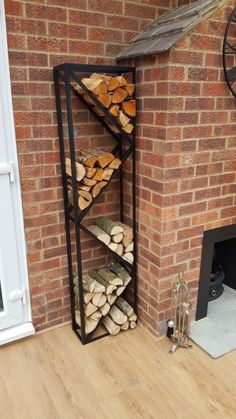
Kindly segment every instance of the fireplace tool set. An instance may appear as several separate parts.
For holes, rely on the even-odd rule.
[[[191,315],[190,317],[191,304],[189,301],[189,291],[188,286],[186,282],[183,278],[183,271],[178,273],[178,279],[172,282],[172,296],[171,319],[167,323],[167,337],[170,338],[173,343],[170,349],[170,353],[174,353],[178,347],[188,348],[187,349],[192,347],[189,342],[190,329],[190,325]]]

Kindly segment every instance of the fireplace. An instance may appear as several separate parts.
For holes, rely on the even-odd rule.
[[[224,283],[231,288],[236,289],[236,224],[210,230],[204,232],[203,237],[202,252],[200,274],[199,288],[197,305],[196,316],[196,321],[207,316],[207,312],[209,297],[209,291],[211,276],[213,271],[219,269],[223,276]]]

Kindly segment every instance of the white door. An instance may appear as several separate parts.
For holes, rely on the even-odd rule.
[[[33,333],[34,331],[31,321],[31,315],[27,272],[26,253],[21,202],[20,184],[15,140],[15,136],[10,83],[7,45],[4,8],[4,1],[0,0],[0,344],[2,344]]]

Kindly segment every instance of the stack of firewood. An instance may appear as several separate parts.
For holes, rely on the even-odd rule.
[[[102,74],[93,73],[90,77],[81,79],[81,81],[84,85],[108,111],[109,114],[114,117],[123,130],[128,134],[132,133],[134,126],[132,120],[136,115],[136,102],[133,98],[134,88],[135,88],[134,84],[129,84],[124,76],[116,76],[114,77]],[[94,110],[98,115],[103,117],[107,114],[97,106],[95,102],[83,89],[78,83],[74,87],[87,103],[92,106]],[[115,131],[117,131],[115,125],[108,125]]]
[[[132,264],[134,259],[133,254],[134,245],[133,240],[133,229],[129,226],[125,224],[118,221],[115,222],[105,216],[102,216],[95,220],[95,224],[88,227],[89,231],[112,250],[120,256],[125,260]]]
[[[131,280],[131,277],[128,271],[119,263],[113,260],[112,260],[107,267],[101,268],[97,270],[92,270],[87,274],[83,276],[83,299],[85,318],[85,330],[87,334],[93,331],[96,327],[101,317],[106,315],[111,312],[111,316],[113,320],[113,312],[111,308]],[[78,280],[75,276],[74,281],[74,289],[76,313],[76,320],[80,327],[81,324],[79,309],[79,295]],[[123,328],[134,327],[133,321],[136,321],[137,317],[133,316],[133,311],[129,310],[128,316],[125,321],[129,322],[127,327],[127,323]],[[125,304],[123,311],[127,308]]]
[[[137,315],[135,314],[133,309],[123,297],[118,297],[116,301],[112,308],[110,309],[109,314],[106,315],[103,321],[104,325],[111,335],[116,335],[122,330],[126,330],[130,328],[132,329],[136,327],[137,323]]]
[[[119,168],[121,161],[115,157],[112,153],[101,150],[85,150],[87,151],[80,150],[76,163],[76,176],[78,192],[78,205],[81,210],[85,209],[107,184],[109,180],[110,180],[114,170]],[[72,203],[73,201],[71,171],[71,160],[68,158],[65,159],[66,172],[69,177],[67,179],[67,185],[69,201]]]

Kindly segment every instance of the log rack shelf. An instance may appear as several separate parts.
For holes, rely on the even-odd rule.
[[[104,317],[100,318],[96,328],[91,332],[86,331],[86,320],[84,300],[84,275],[82,265],[82,256],[83,242],[81,242],[81,231],[94,239],[113,256],[113,259],[122,264],[131,277],[131,281],[127,287],[134,312],[137,313],[137,291],[136,268],[136,236],[135,232],[136,218],[135,191],[136,172],[135,149],[135,114],[128,127],[131,132],[125,132],[124,128],[117,118],[110,113],[106,107],[93,93],[83,81],[83,77],[88,77],[93,74],[110,76],[119,78],[124,76],[129,78],[129,82],[135,87],[135,67],[129,67],[94,65],[70,64],[66,63],[53,68],[55,90],[57,117],[60,152],[64,205],[66,239],[71,308],[72,329],[84,345],[110,334],[102,325]],[[76,171],[76,160],[77,150],[75,144],[74,113],[73,102],[75,97],[78,98],[79,104],[87,108],[109,133],[115,141],[115,145],[111,151],[121,162],[120,167],[114,171],[107,183],[84,210],[80,210],[78,202],[78,193]],[[120,203],[119,214],[119,222],[124,223],[124,189],[125,185],[124,172],[124,164],[130,158],[132,163],[131,185],[132,195],[131,206],[133,237],[133,263],[123,259],[123,257],[116,253],[100,240],[82,223],[91,207],[95,205],[98,199],[110,183],[116,173],[119,179],[119,199]],[[66,157],[70,159],[71,165],[71,184],[72,204],[68,199],[68,173],[65,160]],[[75,277],[78,290],[78,307],[80,323],[77,321],[75,299]],[[76,264],[73,261],[74,245],[71,238],[73,233],[75,237]],[[135,102],[135,89],[128,98]],[[111,303],[111,309],[116,308]],[[119,111],[126,118],[123,112]]]

